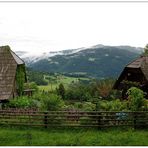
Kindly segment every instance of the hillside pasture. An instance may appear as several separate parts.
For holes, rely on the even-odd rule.
[[[65,88],[69,87],[67,86],[73,83],[77,83],[84,80],[89,81],[89,78],[83,78],[79,77],[81,78],[72,77],[61,75],[59,75],[55,77],[56,76],[51,76],[45,75],[44,79],[45,77],[45,79],[48,83],[48,85],[42,85],[38,86],[39,88],[39,90],[44,91],[42,90],[47,91],[52,91],[56,89],[59,85],[61,83],[63,84]]]

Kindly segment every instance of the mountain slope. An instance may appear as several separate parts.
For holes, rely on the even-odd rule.
[[[59,54],[41,59],[40,59],[35,62],[28,63],[28,66],[35,70],[39,71],[52,72],[74,73],[86,73],[90,76],[101,78],[108,77],[117,77],[120,73],[126,64],[137,57],[142,52],[133,47],[125,46],[114,46],[116,47],[110,46],[103,46],[104,45],[97,47],[97,46],[80,50],[78,50],[74,52],[76,50],[66,51],[65,50],[66,54]]]

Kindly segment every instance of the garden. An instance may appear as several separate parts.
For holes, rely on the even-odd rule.
[[[0,145],[15,146],[15,145],[20,146],[58,146],[107,146],[111,145],[122,146],[141,146],[148,145],[147,140],[148,135],[147,128],[147,122],[143,122],[143,120],[147,120],[147,113],[148,107],[147,100],[143,91],[136,87],[129,88],[127,92],[127,99],[123,100],[122,98],[121,91],[115,90],[112,89],[115,81],[112,79],[108,79],[104,80],[93,80],[86,84],[81,81],[72,82],[65,86],[65,85],[61,83],[52,90],[42,90],[36,83],[32,82],[23,85],[23,89],[34,89],[32,96],[23,95],[23,92],[17,97],[2,105],[4,106],[0,113],[1,128],[0,133]],[[137,112],[136,118],[133,112]],[[140,117],[140,122],[136,119]],[[141,117],[143,118],[142,123],[141,122]],[[138,128],[140,124],[142,128]]]
[[[65,88],[65,86],[61,83],[53,90],[49,90],[43,91],[45,90],[40,90],[38,86],[33,82],[28,83],[24,85],[24,89],[33,89],[34,91],[32,96],[21,95],[13,99],[10,99],[9,103],[4,104],[3,108],[14,108],[33,109],[41,111],[56,111],[61,110],[65,111],[67,110],[88,111],[146,111],[148,108],[148,102],[143,91],[136,87],[132,87],[128,89],[127,93],[127,99],[122,99],[121,92],[122,91],[117,90],[113,90],[112,88],[114,84],[114,80],[112,79],[105,79],[107,80],[91,81],[87,84],[81,82],[77,82],[71,83]]]

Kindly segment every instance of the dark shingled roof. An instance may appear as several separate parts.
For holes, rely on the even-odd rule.
[[[20,58],[12,51],[11,52],[11,53],[13,57],[18,65],[24,64],[24,61]]]
[[[148,56],[140,56],[140,57],[136,59],[127,65],[126,67],[133,68],[138,68],[142,67],[143,64],[148,63]]]
[[[132,76],[133,78],[135,74],[136,78],[137,76],[137,81],[141,81],[141,77],[144,77],[145,80],[148,81],[148,56],[144,55],[145,56],[141,56],[133,61],[126,65],[121,74],[116,82],[114,86],[115,89],[119,87],[117,86],[119,86],[121,81],[125,79],[124,78],[128,75],[128,73],[132,71],[133,73],[134,75]]]
[[[141,57],[137,59],[128,64],[126,67],[133,68],[140,68],[142,63],[143,63],[144,58],[142,57]]]
[[[136,68],[134,69],[139,68],[140,68],[148,81],[148,56],[142,56],[138,58],[137,59],[130,63],[125,67],[130,68]]]
[[[23,60],[22,60],[13,52],[11,50],[9,46],[1,46],[0,49],[0,100],[6,100],[12,97],[13,97],[13,96],[15,92],[15,84],[16,86],[15,82],[16,70],[18,65],[25,64]]]

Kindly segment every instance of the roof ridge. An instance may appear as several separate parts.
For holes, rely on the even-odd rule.
[[[12,56],[18,65],[24,64],[25,63],[16,53],[12,51],[9,45],[5,45],[7,46],[0,46],[0,49],[4,51],[9,51]]]
[[[21,65],[19,64],[24,64],[25,63],[24,60],[23,60],[14,52],[10,49],[10,51],[13,57],[17,63],[17,64]],[[17,58],[17,59],[16,60],[16,58]],[[21,61],[18,61],[19,60]],[[18,63],[19,62],[21,63]]]
[[[144,58],[141,56],[135,59],[131,62],[126,65],[126,67],[130,67],[133,68],[131,67],[136,68],[140,68],[145,58]]]

